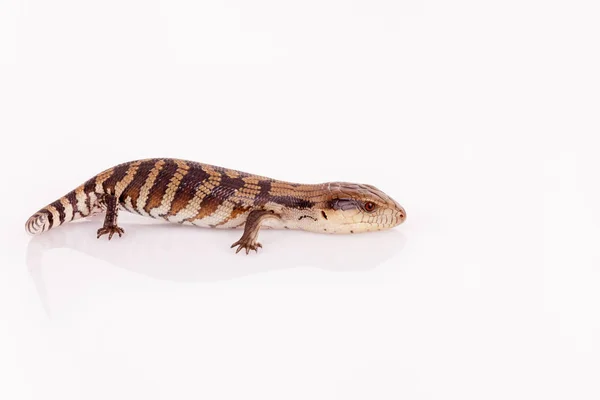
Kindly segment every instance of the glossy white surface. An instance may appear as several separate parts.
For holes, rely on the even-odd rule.
[[[0,399],[313,399],[598,399],[600,368],[600,205],[598,145],[600,77],[598,8],[593,2],[505,2],[494,5],[477,2],[313,2],[293,3],[227,1],[210,5],[191,1],[110,1],[100,4],[60,0],[4,1],[0,5],[0,114],[2,180],[0,246]],[[126,160],[155,156],[186,158],[292,181],[309,182],[340,180],[370,183],[387,192],[407,209],[407,223],[391,231],[363,235],[333,236],[284,231],[264,231],[259,238],[264,247],[258,255],[235,255],[229,246],[241,233],[158,224],[123,213],[121,220],[127,234],[110,242],[94,238],[102,219],[72,224],[31,239],[22,225],[31,214],[106,167]]]

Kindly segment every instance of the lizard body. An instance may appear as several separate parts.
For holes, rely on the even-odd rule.
[[[233,170],[186,160],[160,158],[127,162],[108,169],[93,177],[72,191],[32,215],[25,224],[26,231],[31,234],[39,234],[68,222],[105,211],[104,225],[97,232],[98,237],[107,234],[110,240],[115,233],[120,236],[125,232],[117,224],[118,210],[124,210],[141,215],[176,223],[215,228],[245,228],[242,237],[231,247],[238,246],[236,253],[243,249],[247,252],[262,247],[257,240],[260,227],[292,229],[329,233],[355,233],[392,228],[405,220],[406,214],[403,208],[390,197],[373,186],[341,182],[331,182],[320,184],[301,184],[286,182]]]

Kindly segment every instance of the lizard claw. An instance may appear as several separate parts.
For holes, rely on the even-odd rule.
[[[99,238],[104,235],[107,234],[109,235],[108,239],[111,240],[114,234],[116,233],[121,237],[124,232],[124,229],[117,226],[113,226],[111,227],[105,227],[98,229],[97,234],[97,238]]]
[[[258,247],[262,248],[261,244],[255,241],[245,240],[241,239],[231,245],[231,248],[238,246],[236,250],[236,254],[240,252],[243,249],[245,249],[246,254],[249,254],[250,250],[255,250],[253,251],[258,252]]]

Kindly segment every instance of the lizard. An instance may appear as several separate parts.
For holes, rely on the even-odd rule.
[[[125,232],[117,223],[119,210],[176,223],[215,228],[243,228],[242,237],[230,246],[237,247],[236,253],[243,249],[248,253],[263,246],[257,241],[260,228],[293,229],[333,234],[367,232],[393,228],[406,220],[406,213],[403,207],[386,194],[372,185],[343,182],[330,182],[318,184],[302,184],[287,182],[198,162],[169,158],[151,158],[122,163],[97,174],[67,194],[38,211],[27,220],[25,228],[29,234],[37,235],[68,222],[100,213],[105,213],[103,226],[97,231],[97,238],[107,234],[110,241],[116,233],[119,237]]]

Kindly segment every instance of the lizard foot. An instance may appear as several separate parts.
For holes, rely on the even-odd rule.
[[[111,240],[114,234],[116,233],[121,237],[125,230],[117,226],[108,226],[110,227],[105,227],[98,229],[97,234],[97,238],[99,238],[103,235],[107,234],[109,235],[108,239]]]
[[[247,255],[248,253],[249,255],[250,250],[255,250],[253,251],[258,252],[258,247],[262,248],[262,246],[259,242],[252,240],[246,240],[243,238],[236,242],[231,245],[231,248],[238,246],[236,250],[236,254],[242,250],[243,249],[245,249]]]

